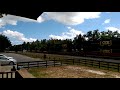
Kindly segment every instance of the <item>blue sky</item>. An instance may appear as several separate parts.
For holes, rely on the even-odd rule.
[[[103,31],[108,30],[115,31],[117,30],[120,34],[120,12],[44,12],[35,20],[33,20],[31,19],[18,16],[10,15],[8,14],[6,17],[4,14],[2,18],[0,18],[0,33],[1,33],[7,36],[11,41],[13,45],[18,44],[20,44],[24,42],[31,42],[36,40],[37,38],[38,40],[45,39],[52,39],[50,38],[57,39],[73,39],[76,35],[81,34],[85,34],[89,31],[92,30],[99,29],[99,31]]]

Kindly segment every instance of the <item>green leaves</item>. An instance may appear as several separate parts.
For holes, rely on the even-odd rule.
[[[11,43],[9,39],[4,35],[0,34],[0,52],[2,52],[7,48],[11,46]]]
[[[96,30],[90,31],[89,30],[86,34],[82,35],[80,34],[76,36],[73,40],[69,39],[64,40],[52,39],[47,40],[45,39],[39,41],[39,40],[34,41],[30,43],[31,42],[25,42],[21,45],[20,46],[16,45],[18,46],[18,50],[22,50],[24,49],[28,51],[42,52],[47,51],[51,53],[54,53],[61,52],[65,51],[65,53],[68,52],[78,52],[85,51],[83,52],[92,51],[99,51],[100,47],[99,44],[100,40],[120,40],[119,37],[120,39],[120,34],[116,31],[113,32],[109,30],[108,31],[104,31],[100,32],[99,31],[97,28]],[[21,47],[22,45],[22,49],[20,49]],[[87,40],[85,39],[88,38]]]

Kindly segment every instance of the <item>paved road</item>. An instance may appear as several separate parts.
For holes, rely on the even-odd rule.
[[[43,59],[37,59],[26,56],[18,54],[10,53],[2,53],[8,56],[14,57],[18,62],[31,61],[33,61],[38,60],[36,61],[41,60]],[[120,60],[108,59],[97,58],[85,57],[71,56],[66,56],[68,55],[65,56],[64,54],[64,57],[74,59],[89,59],[93,60],[102,61],[109,62],[120,63]],[[62,56],[62,55],[61,54],[61,56]]]
[[[120,60],[109,59],[97,58],[88,57],[84,57],[72,56],[65,56],[66,58],[79,59],[87,59],[99,61],[111,62],[116,63],[120,63]]]
[[[26,56],[18,54],[12,53],[2,53],[5,54],[7,56],[12,57],[18,61],[16,62],[20,62],[33,61],[37,61],[42,59],[37,59]]]

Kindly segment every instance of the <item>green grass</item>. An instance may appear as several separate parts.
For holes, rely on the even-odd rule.
[[[42,68],[38,67],[40,68],[33,67],[35,68],[31,68],[28,70],[30,74],[31,73],[33,76],[38,77],[39,77],[39,78],[48,76],[48,74],[39,72],[42,70],[45,70],[47,68]]]
[[[49,76],[45,73],[42,73],[31,71],[29,71],[32,75],[38,78],[41,78]]]
[[[38,77],[40,76],[39,73],[32,70],[29,71],[33,76]]]

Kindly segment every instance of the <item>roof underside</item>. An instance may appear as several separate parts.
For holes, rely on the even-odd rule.
[[[7,8],[3,8],[1,9],[0,7],[0,13],[5,14],[9,14],[19,16],[28,18],[33,19],[37,20],[36,19],[42,14],[42,11],[36,11],[38,10],[31,11],[26,8],[22,10],[23,9],[13,8],[15,9]],[[34,9],[28,8],[32,10]]]
[[[1,6],[0,4],[0,13],[3,14],[9,14],[19,16],[28,18],[33,19],[35,19],[36,20],[43,12],[40,4],[36,4],[33,2],[27,4],[22,2],[19,2],[16,0],[17,5],[16,3],[15,5],[15,0],[13,4],[12,2],[8,4],[5,3],[7,2],[2,2],[1,4],[5,6]]]

